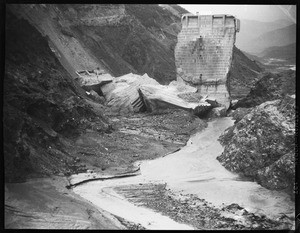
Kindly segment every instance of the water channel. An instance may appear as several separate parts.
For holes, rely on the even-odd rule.
[[[121,185],[145,183],[167,183],[167,188],[171,189],[174,193],[194,194],[218,207],[231,204],[236,203],[243,207],[248,211],[258,214],[264,214],[269,217],[275,217],[283,213],[287,215],[294,216],[294,204],[290,199],[288,195],[282,192],[267,190],[255,182],[243,179],[237,175],[225,169],[215,158],[222,153],[223,149],[217,139],[229,126],[233,125],[233,120],[227,117],[216,119],[208,123],[208,127],[204,130],[192,136],[185,147],[183,147],[180,151],[158,159],[145,161],[140,161],[141,175],[137,176],[118,179],[114,179],[102,181],[92,181],[78,186],[74,188],[74,192],[101,208],[113,214],[124,218],[135,223],[139,223],[147,229],[194,229],[187,225],[178,223],[169,218],[144,207],[136,206],[128,201],[122,196],[114,192],[113,188]]]

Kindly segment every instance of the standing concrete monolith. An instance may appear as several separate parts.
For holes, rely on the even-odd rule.
[[[229,91],[226,84],[228,74],[232,60],[233,49],[235,42],[236,34],[239,30],[240,26],[240,21],[231,15],[202,15],[184,14],[181,19],[182,29],[178,36],[178,42],[175,49],[175,56],[177,71],[177,81],[184,82],[192,86],[196,86],[201,95],[207,95],[211,98],[215,98],[220,104],[228,108],[230,104],[230,100]]]

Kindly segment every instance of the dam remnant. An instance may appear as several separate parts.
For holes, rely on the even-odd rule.
[[[181,19],[182,27],[181,31],[178,35],[178,41],[175,50],[175,59],[177,70],[177,81],[185,83],[198,88],[198,92],[202,95],[207,95],[214,98],[222,105],[228,108],[230,104],[230,99],[229,90],[227,84],[227,77],[231,66],[233,50],[236,37],[236,32],[239,32],[240,28],[240,21],[233,16],[224,14],[212,15],[202,15],[184,14]]]

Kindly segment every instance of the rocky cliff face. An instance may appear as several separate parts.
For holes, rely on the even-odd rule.
[[[263,70],[259,63],[254,60],[250,60],[241,50],[234,46],[233,51],[233,56],[231,66],[228,73],[227,82],[227,88],[229,91],[231,99],[240,99],[246,97],[246,96],[254,85],[258,80]]]
[[[76,70],[91,70],[98,67],[116,77],[129,73],[133,73],[142,75],[146,73],[151,77],[155,79],[162,84],[167,84],[176,79],[176,73],[174,53],[174,49],[177,42],[177,36],[181,29],[180,16],[187,11],[176,5],[158,5],[152,4],[148,5],[122,4],[26,4],[17,4],[8,6],[18,17],[28,20],[33,26],[37,28],[42,35],[46,36],[50,47],[66,70],[76,79]],[[254,63],[247,59],[247,65],[242,68],[244,73],[254,73],[248,70],[257,70],[252,67]],[[241,72],[232,71],[232,74],[237,73],[235,77],[239,77]],[[246,75],[246,80],[252,80],[252,75]],[[236,51],[234,49],[233,60]],[[233,89],[235,84],[231,84]]]
[[[50,49],[46,39],[32,26],[26,20],[17,18],[8,10],[6,16],[5,72],[3,94],[3,132],[4,142],[5,180],[8,181],[24,180],[29,173],[33,173],[46,174],[50,171],[56,173],[60,172],[60,168],[66,167],[65,160],[69,155],[65,150],[65,146],[63,138],[67,139],[77,135],[83,130],[92,126],[93,122],[97,122],[99,129],[104,130],[108,128],[108,122],[106,118],[99,113],[95,113],[87,103],[84,97],[84,91],[79,87],[68,73],[61,65]]]
[[[179,23],[179,15],[184,12],[180,7],[151,5],[58,5],[52,4],[22,5],[7,5],[6,24],[6,53],[5,61],[3,121],[4,136],[5,177],[7,181],[16,180],[24,180],[28,174],[35,173],[42,174],[72,171],[80,171],[80,167],[73,165],[73,157],[78,155],[80,150],[74,151],[74,141],[68,140],[87,129],[92,129],[98,132],[110,132],[111,128],[107,120],[102,114],[104,107],[100,104],[91,101],[73,79],[78,77],[75,71],[83,69],[93,69],[98,67],[115,76],[131,72],[144,74],[146,72],[161,83],[168,83],[175,78],[174,48],[180,27]],[[99,147],[95,149],[95,154],[100,156]],[[101,161],[109,158],[108,154]],[[96,144],[104,150],[103,146]]]
[[[291,71],[286,71],[276,74],[269,73],[265,73],[259,76],[259,80],[253,86],[247,96],[239,100],[236,105],[233,106],[233,109],[242,108],[247,108],[256,106],[266,101],[274,100],[283,98],[286,94],[292,95],[295,94],[296,87],[295,86],[296,82],[295,71],[289,70]],[[239,78],[240,82],[243,80]]]
[[[246,111],[244,116],[233,126],[227,129],[219,139],[224,148],[224,152],[217,158],[225,167],[231,171],[237,172],[249,177],[253,178],[259,183],[267,188],[279,190],[284,189],[293,196],[293,191],[295,179],[295,97],[287,95],[282,99],[264,102],[250,111]]]
[[[173,12],[157,5],[137,5],[105,4],[89,5],[81,4],[77,5],[63,4],[42,4],[32,5],[29,4],[25,5],[14,5],[10,7],[17,15],[26,19],[39,30],[42,34],[47,36],[51,47],[65,68],[75,77],[75,71],[85,69],[94,69],[98,67],[115,76],[120,76],[131,72],[142,75],[146,73],[161,83],[168,83],[176,78],[174,59],[174,48],[176,43],[177,35],[180,29],[180,18],[179,14],[180,10],[184,12],[183,8],[177,7]]]

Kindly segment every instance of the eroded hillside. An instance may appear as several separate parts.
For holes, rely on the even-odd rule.
[[[190,112],[159,106],[157,112],[129,113],[115,113],[106,98],[90,90],[82,89],[77,81],[77,70],[91,70],[97,67],[114,76],[130,73],[147,74],[164,85],[175,79],[174,47],[180,27],[178,23],[181,13],[186,12],[177,6],[138,5],[8,5],[6,15],[5,74],[3,80],[3,122],[5,182],[5,227],[10,228],[125,229],[141,229],[139,225],[127,222],[121,218],[113,217],[83,200],[70,189],[70,178],[82,173],[90,179],[127,175],[140,169],[134,166],[134,162],[162,157],[183,147],[193,133],[200,131],[207,126],[206,120],[198,117]],[[267,145],[264,149],[276,154],[276,158],[266,160],[263,167],[253,167],[252,175],[260,175],[260,182],[268,188],[286,179],[273,179],[272,175],[293,174],[289,168],[293,166],[292,148],[285,147],[282,151],[279,147],[293,144],[293,130],[288,132],[289,126],[293,126],[293,110],[295,106],[293,96],[288,96],[289,99],[277,100],[257,108],[249,114],[261,127],[265,127],[267,134],[257,140],[258,145]],[[257,79],[260,68],[234,47],[231,73],[228,82],[233,91],[232,98],[242,98]],[[199,215],[198,207],[191,211],[191,217],[197,226],[201,226],[213,219],[212,227],[242,229],[246,228],[233,217],[223,217],[203,199],[198,199],[205,207],[206,216]],[[226,142],[230,142],[235,148],[245,145],[240,141],[240,134],[253,135],[253,130],[260,131],[245,119],[243,112],[240,117],[241,124],[249,126],[235,135],[225,135],[225,151],[222,156],[228,158],[232,161],[239,160],[249,148],[238,149],[240,153],[234,154]],[[238,205],[232,203],[231,207],[238,207],[233,213],[243,213],[249,219],[247,229],[258,229],[281,225],[276,222],[266,220],[266,216],[259,217],[249,212],[241,212]],[[186,205],[195,205],[195,200],[174,204],[171,197],[166,195],[166,202],[177,217],[189,210]],[[264,96],[258,100],[250,93],[247,97],[257,105],[267,100]],[[203,98],[199,95],[189,96],[188,92],[184,97],[188,100],[193,99],[197,102]],[[287,181],[286,185],[279,184],[278,189],[285,188],[291,191],[291,181]],[[256,160],[262,161],[260,155],[266,152],[258,149],[255,153]],[[277,127],[286,116],[288,127]],[[161,207],[161,196],[151,203]],[[284,129],[284,142],[280,141],[282,134],[272,135]],[[278,115],[268,117],[265,112],[270,113],[275,109]],[[230,170],[234,170],[232,162],[224,165]],[[269,145],[273,139],[281,143]],[[123,79],[119,84],[127,86]],[[184,167],[179,159],[178,167]],[[224,223],[216,225],[220,218]],[[228,131],[238,128],[236,125]],[[141,182],[137,186],[142,189]],[[240,91],[241,84],[245,84]],[[289,162],[287,167],[285,161]]]
[[[17,180],[24,180],[29,173],[38,173],[59,172],[59,167],[64,167],[64,160],[67,156],[64,152],[64,144],[60,139],[59,134],[68,137],[73,137],[77,135],[84,129],[91,126],[93,121],[97,122],[99,129],[105,130],[108,129],[108,121],[102,114],[94,112],[88,105],[84,98],[84,92],[75,82],[53,54],[49,47],[47,42],[36,29],[23,19],[18,19],[9,11],[7,11],[6,38],[6,57],[4,85],[4,120],[4,138],[5,176],[8,181]]]
[[[37,28],[43,35],[47,36],[50,47],[66,70],[76,79],[76,70],[92,70],[98,67],[114,76],[120,76],[131,72],[143,75],[145,73],[152,77],[162,84],[167,84],[171,81],[176,79],[176,73],[174,53],[174,49],[177,42],[177,36],[181,29],[180,16],[187,11],[176,5],[140,5],[130,4],[126,5],[118,4],[98,4],[94,5],[76,4],[19,4],[9,6],[17,16],[24,18]],[[250,72],[254,63],[249,60],[250,67],[244,66],[245,72]]]
[[[227,87],[229,91],[230,95],[232,99],[240,99],[246,96],[255,83],[259,78],[260,73],[264,71],[262,67],[256,60],[251,60],[240,50],[236,46],[233,49],[233,56],[230,70],[229,71],[227,81]]]
[[[254,108],[250,111],[232,127],[228,128],[220,138],[222,145],[224,145],[224,152],[217,158],[228,170],[240,173],[248,177],[254,178],[261,185],[270,189],[281,190],[285,189],[294,199],[295,166],[295,98],[288,95],[284,98],[265,102]]]
[[[53,50],[63,65],[71,74],[75,75],[75,71],[85,69],[90,70],[98,67],[115,76],[119,76],[130,72],[140,74],[146,73],[157,80],[161,83],[167,83],[176,78],[175,71],[174,54],[173,50],[176,43],[176,36],[180,29],[180,20],[179,16],[157,5],[135,5],[109,4],[87,5],[81,4],[77,5],[63,4],[41,4],[31,5],[12,5],[11,8],[17,15],[26,19],[32,24],[44,35],[46,35]]]
[[[286,71],[276,74],[266,72],[260,75],[257,82],[253,86],[245,97],[239,100],[236,105],[233,106],[233,109],[240,108],[248,108],[256,106],[264,102],[272,100],[281,99],[287,94],[291,95],[295,94],[296,86],[295,87],[296,81],[295,71],[290,70]]]
[[[295,71],[286,71],[277,74],[267,73],[263,75],[250,91],[248,95],[239,101],[232,107],[236,110],[229,114],[235,119],[235,125],[227,129],[219,139],[224,148],[223,153],[217,158],[228,170],[237,172],[254,179],[263,186],[270,189],[281,190],[285,189],[294,199],[293,192],[295,177],[295,91]]]
[[[67,72],[56,57],[49,46],[47,39],[24,19],[17,18],[9,9],[6,16],[7,20],[6,31],[6,57],[4,85],[4,141],[5,175],[6,181],[24,181],[27,177],[57,174],[67,175],[87,170],[89,167],[99,171],[116,166],[125,169],[136,160],[160,156],[177,148],[189,138],[189,133],[205,126],[204,122],[195,116],[181,111],[171,111],[156,115],[137,114],[135,120],[131,121],[124,117],[110,115],[110,109],[103,105],[92,100]],[[165,127],[156,126],[153,130],[154,122],[159,122]],[[189,122],[184,124],[178,122]]]

